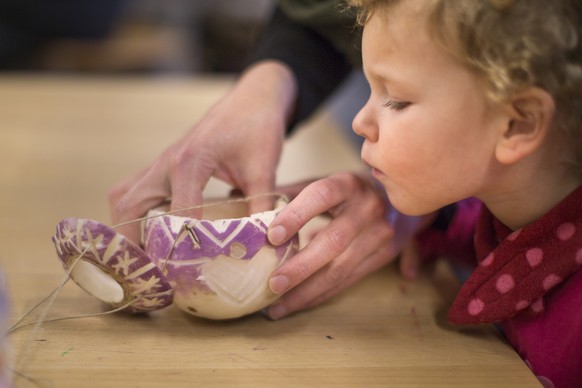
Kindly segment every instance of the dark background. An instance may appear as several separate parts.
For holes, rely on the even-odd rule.
[[[254,44],[273,8],[275,0],[0,0],[0,70],[102,73],[164,73],[237,72],[243,67]]]

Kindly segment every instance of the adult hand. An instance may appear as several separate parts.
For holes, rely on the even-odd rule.
[[[240,190],[247,196],[272,191],[275,181],[275,173],[283,144],[286,122],[293,108],[296,95],[296,80],[286,65],[273,61],[264,61],[248,69],[226,96],[207,112],[198,124],[162,153],[152,165],[114,187],[108,194],[113,223],[118,224],[141,217],[149,210],[171,197],[171,210],[187,208],[202,203],[202,192],[209,179],[213,176]],[[119,227],[120,232],[135,242],[139,242],[138,224],[132,223]],[[268,208],[273,199],[264,197],[250,203],[250,213]],[[193,210],[182,215],[197,217],[201,211]]]
[[[383,190],[370,174],[341,173],[310,183],[302,183],[282,189],[293,200],[277,215],[270,227],[268,236],[272,244],[278,245],[290,238],[316,216],[326,213],[331,216],[331,221],[313,237],[307,245],[275,271],[270,280],[270,288],[277,294],[284,294],[278,302],[268,308],[267,313],[272,319],[278,319],[296,311],[313,307],[328,299],[394,259],[400,254],[400,267],[405,276],[414,278],[420,259],[411,237],[428,223],[429,216],[419,217],[405,216],[390,208]]]

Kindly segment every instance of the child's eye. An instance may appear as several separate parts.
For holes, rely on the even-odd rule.
[[[401,110],[405,108],[411,104],[408,102],[398,101],[390,100],[383,104],[384,107],[387,107],[393,110]]]

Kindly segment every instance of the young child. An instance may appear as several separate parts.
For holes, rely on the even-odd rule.
[[[386,191],[392,205],[407,215],[423,215],[468,198],[476,198],[484,204],[475,222],[475,250],[478,264],[462,287],[449,312],[450,322],[458,324],[497,323],[509,341],[546,387],[582,387],[582,121],[582,3],[578,0],[353,0],[364,26],[362,48],[364,72],[371,86],[371,97],[353,121],[354,131],[365,138],[361,156]],[[467,219],[460,204],[448,230]]]

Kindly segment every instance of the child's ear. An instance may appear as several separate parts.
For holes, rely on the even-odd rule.
[[[553,97],[546,91],[540,88],[535,87],[531,87],[520,93],[506,104],[506,110],[509,121],[504,129],[503,128],[496,146],[496,157],[499,162],[503,164],[510,164],[515,163],[539,148],[547,137],[549,131],[551,126],[555,111],[555,103]]]

